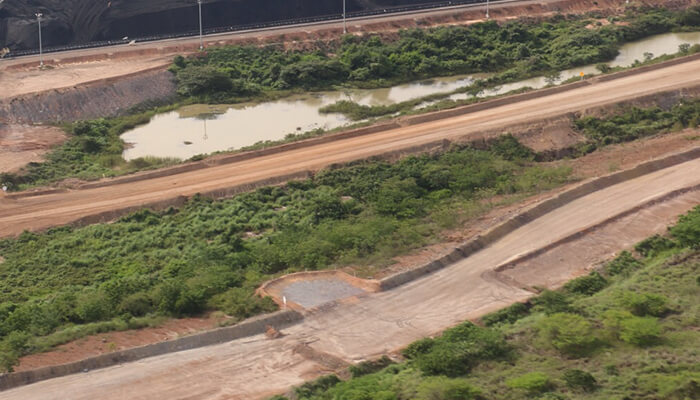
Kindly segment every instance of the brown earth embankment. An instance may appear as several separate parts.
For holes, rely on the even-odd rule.
[[[0,120],[8,124],[25,124],[52,123],[123,115],[129,110],[140,104],[153,102],[160,103],[175,97],[176,86],[173,75],[163,67],[157,67],[149,70],[118,77],[104,79],[73,87],[47,91],[15,97],[10,99],[0,100]]]

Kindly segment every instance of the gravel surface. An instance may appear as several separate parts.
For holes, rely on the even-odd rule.
[[[286,287],[282,291],[282,295],[286,297],[288,301],[292,301],[306,308],[315,307],[328,302],[353,296],[365,293],[365,291],[342,280],[325,278],[321,279],[295,282]]]

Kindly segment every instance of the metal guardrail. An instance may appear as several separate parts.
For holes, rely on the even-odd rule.
[[[205,35],[218,34],[232,32],[256,30],[313,23],[342,20],[342,14],[325,15],[252,24],[210,28],[202,30]],[[155,35],[118,40],[98,41],[72,45],[44,48],[42,53],[50,53],[93,48],[128,44],[132,41],[141,42],[150,42],[154,41],[199,36],[199,30],[194,30],[177,33]],[[413,5],[346,13],[348,19],[400,13],[471,4],[483,3],[487,0],[454,0],[433,3]],[[10,59],[25,56],[39,54],[39,49],[31,49],[27,50],[11,51],[3,59]]]

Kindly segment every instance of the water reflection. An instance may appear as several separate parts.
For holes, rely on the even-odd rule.
[[[332,129],[346,125],[351,122],[341,114],[320,114],[318,109],[341,100],[349,100],[365,105],[386,105],[439,93],[447,93],[468,85],[476,78],[485,77],[472,75],[440,78],[400,85],[394,87],[368,90],[356,89],[311,93],[264,103],[246,103],[231,105],[190,105],[169,113],[154,116],[148,124],[136,128],[122,135],[123,140],[132,146],[123,153],[126,160],[144,156],[177,157],[184,159],[200,154],[248,146],[260,141],[279,140],[290,134],[296,134],[318,129]],[[642,61],[648,52],[655,56],[676,53],[680,44],[700,44],[700,32],[662,34],[624,45],[615,59],[607,64],[611,66],[629,66],[636,60]],[[495,96],[525,87],[542,88],[551,83],[559,83],[582,74],[588,75],[600,72],[593,65],[562,71],[557,79],[538,77],[508,84],[483,92],[479,96]],[[451,96],[453,100],[467,99],[471,95],[464,93]],[[420,106],[425,107],[431,103],[425,103]]]

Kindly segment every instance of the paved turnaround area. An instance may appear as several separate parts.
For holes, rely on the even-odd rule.
[[[82,217],[132,206],[137,206],[174,198],[249,183],[302,171],[317,170],[334,163],[340,163],[446,139],[455,139],[472,136],[477,137],[483,132],[513,125],[537,121],[546,118],[622,101],[656,92],[700,85],[700,59],[608,81],[601,81],[571,90],[449,118],[394,129],[358,137],[343,139],[280,153],[174,175],[123,184],[15,199],[0,198],[0,237],[16,235],[25,230],[38,230],[75,221]]]
[[[647,209],[664,206],[665,212],[642,215],[648,223],[642,224],[631,235],[624,218],[611,223],[610,218],[660,198],[671,192],[700,185],[700,159],[695,159],[606,188],[575,200],[515,230],[490,246],[442,270],[387,292],[369,294],[352,302],[309,313],[304,321],[285,330],[283,338],[271,340],[259,335],[222,344],[145,359],[137,362],[46,381],[0,393],[0,398],[9,400],[52,399],[150,400],[155,399],[256,399],[284,391],[293,385],[327,372],[345,362],[354,362],[394,350],[452,325],[529,297],[533,294],[505,283],[491,272],[498,266],[518,256],[540,248],[592,226],[601,225],[580,239],[591,240],[591,236],[598,235],[614,247],[623,246],[654,233],[663,232],[664,226],[674,221],[676,216],[700,202],[700,192],[697,188],[651,205]],[[547,277],[558,273],[556,263],[547,271],[538,270],[528,284],[550,284]],[[564,265],[570,271],[573,265]]]

